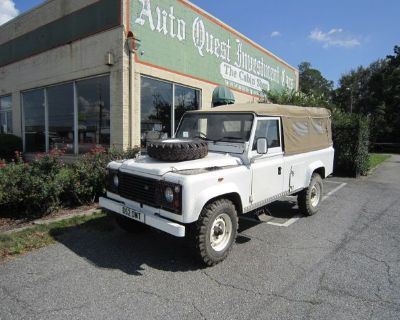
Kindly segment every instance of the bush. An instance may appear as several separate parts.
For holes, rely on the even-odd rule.
[[[21,138],[14,135],[8,134],[0,134],[0,159],[7,160],[5,161],[10,161],[15,158],[15,152],[23,150],[22,149],[22,140]]]
[[[57,156],[51,155],[47,155],[36,159],[30,164],[22,162],[22,158],[17,158],[16,161],[5,165],[0,171],[0,214],[9,216],[23,217],[29,215],[33,217],[41,216],[42,214],[50,212],[58,208],[60,204],[59,200],[59,196],[62,190],[54,179],[54,175],[63,165]]]
[[[368,151],[369,141],[369,119],[364,116],[353,114],[349,114],[338,112],[333,113],[333,139],[335,151],[334,172],[336,174],[356,177],[360,175],[367,175],[369,168],[369,155]]]
[[[291,105],[313,107],[323,107],[331,109],[332,105],[331,101],[327,97],[323,95],[319,95],[307,94],[299,91],[293,90],[286,90],[282,91],[263,91],[265,97],[259,102],[264,103],[272,103],[286,105]]]
[[[95,201],[100,195],[104,194],[106,185],[106,167],[109,161],[114,160],[134,157],[140,149],[133,149],[122,151],[112,148],[108,152],[103,148],[96,147],[89,153],[79,158],[75,163],[67,165],[60,159],[64,153],[62,150],[54,150],[47,154],[39,154],[31,163],[24,163],[19,155],[15,161],[7,164],[3,162],[0,163],[0,215],[19,218],[24,217],[34,218],[44,215],[62,206],[72,206],[91,203]]]

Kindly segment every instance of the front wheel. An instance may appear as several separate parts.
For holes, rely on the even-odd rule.
[[[211,266],[218,264],[226,258],[231,250],[237,234],[238,224],[238,218],[235,206],[230,200],[224,199],[220,199],[205,206],[201,213],[195,229],[195,245],[198,256],[206,265]]]
[[[298,205],[301,213],[307,216],[311,216],[317,213],[319,209],[319,205],[322,199],[323,189],[323,185],[321,176],[317,173],[313,173],[309,186],[305,189],[299,192],[298,197]]]

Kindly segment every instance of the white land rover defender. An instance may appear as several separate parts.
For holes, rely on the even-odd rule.
[[[174,139],[150,142],[147,147],[147,155],[124,161],[109,162],[107,196],[100,199],[100,206],[116,213],[117,222],[127,231],[135,231],[147,225],[179,237],[187,237],[195,243],[196,252],[205,264],[214,265],[225,259],[231,249],[237,235],[238,217],[287,195],[297,195],[299,210],[309,217],[317,212],[322,195],[322,180],[332,173],[334,152],[332,145],[330,112],[326,109],[264,104],[237,104],[205,110],[187,112],[181,120]]]

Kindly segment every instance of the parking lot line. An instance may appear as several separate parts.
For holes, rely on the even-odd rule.
[[[300,216],[296,216],[283,223],[270,222],[270,221],[266,223],[268,224],[280,227],[287,227],[294,223],[300,219]]]
[[[329,183],[338,184],[342,184],[342,182],[340,182],[329,180],[325,180],[324,183]]]
[[[327,194],[323,197],[321,201],[324,201],[335,193],[341,189],[348,184],[346,183],[341,183],[340,185],[332,190]]]
[[[288,227],[296,222],[300,219],[300,216],[294,216],[294,217],[290,219],[284,223],[279,223],[271,221],[266,222],[267,224],[280,227]],[[328,193],[324,196],[323,197],[321,201],[324,201],[338,191],[347,185],[347,183],[340,183],[332,181],[327,181],[325,182],[329,182],[337,184],[341,184],[335,188]]]

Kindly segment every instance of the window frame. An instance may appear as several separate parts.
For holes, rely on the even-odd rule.
[[[10,133],[9,131],[5,132],[5,134],[13,134],[13,114],[12,97],[12,93],[0,96],[0,101],[2,100],[1,99],[7,98],[9,97],[11,101],[11,106],[3,109],[1,106],[1,102],[0,104],[0,114],[4,114],[5,118],[5,123],[7,128],[9,128],[10,127],[8,121],[8,114],[11,113],[11,129]],[[1,133],[1,129],[0,127],[0,131]]]
[[[256,117],[255,120],[253,129],[252,136],[249,147],[251,156],[258,155],[257,150],[253,150],[253,146],[255,141],[255,136],[257,128],[258,122],[263,121],[277,120],[278,122],[279,141],[280,143],[279,147],[269,148],[268,149],[267,154],[263,156],[269,156],[274,155],[283,154],[282,137],[282,133],[281,118],[279,117]]]
[[[172,85],[172,92],[171,113],[170,112],[171,120],[171,130],[170,134],[171,138],[175,138],[176,132],[179,126],[179,123],[176,123],[175,118],[175,113],[176,105],[175,107],[176,99],[175,95],[176,93],[176,86],[178,86],[194,90],[199,92],[199,99],[198,104],[199,106],[197,110],[201,110],[202,108],[202,90],[201,88],[197,88],[192,86],[177,82],[171,81],[164,79],[151,76],[144,74],[140,74],[140,89],[142,85],[142,79],[145,78],[166,83]],[[139,124],[139,129],[141,133],[141,120]],[[140,100],[142,97],[142,92],[140,92]],[[140,111],[142,107],[141,103],[140,102]]]
[[[68,155],[79,156],[79,138],[78,136],[79,132],[78,113],[79,111],[78,106],[77,83],[81,81],[94,79],[102,77],[108,77],[109,91],[110,89],[109,100],[110,109],[111,109],[112,105],[111,96],[111,73],[105,73],[98,75],[87,77],[77,79],[39,87],[33,88],[26,90],[20,91],[21,111],[22,138],[23,146],[23,151],[26,152],[25,121],[25,112],[23,94],[33,91],[39,90],[43,90],[44,97],[45,119],[45,152],[48,153],[49,151],[49,128],[48,107],[47,89],[53,87],[72,83],[73,87],[74,119],[73,123],[74,127],[73,129],[74,133],[74,152]],[[111,122],[110,124],[110,141],[111,139]],[[111,110],[110,115],[112,114]]]

